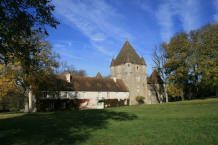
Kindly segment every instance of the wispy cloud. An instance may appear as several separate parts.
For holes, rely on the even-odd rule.
[[[54,43],[54,46],[53,44],[54,51],[58,52],[58,54],[59,54],[63,57],[67,57],[71,59],[81,59],[83,58],[73,55],[71,54],[73,54],[72,51],[73,51],[72,48],[72,41],[62,41]]]
[[[216,11],[213,17],[214,21],[217,22],[218,22],[218,0],[214,0],[213,6],[214,5]]]
[[[166,41],[169,41],[171,36],[173,35],[173,15],[170,3],[163,3],[165,4],[161,4],[155,14],[159,24],[161,28],[161,33],[160,31],[161,35],[160,33],[162,39]]]
[[[172,4],[174,14],[178,16],[178,17],[181,21],[183,25],[184,30],[188,32],[191,30],[195,29],[201,26],[202,22],[201,21],[201,0],[183,0],[179,1],[179,2],[175,0],[171,0],[171,6]]]
[[[88,37],[90,41],[93,46],[97,46],[96,48],[103,53],[107,55],[111,55],[111,53],[108,53],[110,48],[107,47],[104,42],[109,40],[110,37],[110,41],[119,41],[124,40],[126,37],[131,38],[133,37],[117,23],[117,20],[121,20],[125,18],[124,17],[116,11],[116,9],[111,6],[103,0],[90,0],[82,1],[76,0],[72,1],[68,0],[56,0],[52,2],[54,3],[56,7],[55,11],[57,15],[58,15],[62,18],[65,23],[74,28],[76,27],[84,34]]]
[[[61,54],[61,56],[67,57],[73,59],[77,59],[81,60],[83,58],[69,54],[68,52],[63,51],[59,54]]]
[[[137,0],[136,2],[139,6],[140,8],[149,13],[152,14],[154,13],[154,9],[152,7],[150,2],[152,1],[148,0]]]
[[[169,41],[175,32],[174,28],[176,27],[175,18],[176,18],[181,21],[183,29],[188,32],[189,31],[197,28],[202,25],[201,20],[202,19],[200,15],[201,13],[201,0],[166,0],[164,1],[160,1],[156,9],[151,10],[150,6],[149,8],[149,3],[145,3],[141,5],[141,8],[145,10],[146,12],[150,12],[151,14],[155,14],[157,21],[160,26],[160,33],[162,40]]]

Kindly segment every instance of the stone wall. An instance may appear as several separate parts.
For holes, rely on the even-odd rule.
[[[163,98],[162,97],[162,90],[160,89],[162,89],[160,85],[161,84],[148,84],[148,94],[149,102],[147,103],[152,104],[156,104],[162,102]]]
[[[88,104],[83,104],[88,106],[85,107],[90,108],[97,108],[101,109],[104,108],[104,104],[99,104],[99,101],[105,99],[116,99],[120,100],[129,99],[129,92],[104,92],[86,91],[61,91],[59,96],[55,96],[55,100],[56,99],[58,98],[61,99],[87,99],[89,100]],[[45,97],[49,99],[51,99],[54,98],[54,96],[49,94]]]
[[[147,96],[147,84],[146,69],[146,65],[142,65],[129,63],[126,63],[121,65],[115,66],[111,66],[111,77],[114,78],[122,79],[128,88],[129,89],[130,97],[130,105],[132,105],[137,104],[136,97],[139,96],[144,96],[145,98],[145,102],[146,104],[149,100],[149,98]]]

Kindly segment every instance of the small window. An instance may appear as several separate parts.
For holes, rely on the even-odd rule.
[[[130,64],[128,64],[128,67],[130,67]]]
[[[138,65],[137,67],[137,71],[139,69]]]

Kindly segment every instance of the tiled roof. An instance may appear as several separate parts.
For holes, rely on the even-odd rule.
[[[64,75],[58,75],[60,76],[56,76],[56,80],[58,80],[59,84],[58,90],[65,91],[98,91],[115,92],[128,92],[128,90],[123,81],[119,79],[116,80],[116,83],[113,79],[107,78],[100,78],[98,74],[97,77],[87,77],[75,76],[71,76],[71,81],[70,83],[66,81],[66,79]],[[60,80],[61,78],[61,82]]]
[[[138,54],[137,54],[135,50],[131,45],[128,40],[127,40],[123,46],[121,50],[117,56],[116,59],[112,59],[111,66],[121,65],[122,64],[129,63],[138,64],[145,65],[145,62],[143,57],[140,58]]]
[[[150,77],[148,77],[147,82],[149,84],[163,84],[163,82],[159,74],[156,70],[156,68],[152,73]]]

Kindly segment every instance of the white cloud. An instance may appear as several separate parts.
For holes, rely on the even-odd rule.
[[[91,35],[91,40],[96,41],[104,41],[105,39],[105,37],[103,33],[95,33],[92,37]]]
[[[148,2],[143,4],[141,4],[141,8],[145,10],[146,12],[150,12],[150,14],[154,14],[157,19],[158,24],[160,25],[161,31],[160,33],[162,40],[169,41],[170,37],[172,37],[175,32],[174,29],[175,27],[174,18],[178,18],[181,22],[184,30],[188,32],[189,31],[197,28],[201,26],[202,23],[201,20],[202,19],[200,15],[202,11],[201,8],[200,10],[201,6],[200,0],[166,0],[160,2],[157,9],[155,10],[151,10],[151,4],[149,8],[149,4]]]
[[[61,51],[63,52],[58,52],[62,55],[61,56],[67,57],[73,59],[79,59],[79,60],[83,58],[76,56],[72,55],[67,52]]]
[[[137,1],[136,1],[141,8],[145,11],[151,14],[155,13],[154,12],[154,11],[150,3],[152,1],[146,0],[139,0]]]
[[[213,17],[214,21],[217,22],[218,22],[218,0],[214,0],[214,3],[213,3],[216,10],[216,12]]]
[[[114,55],[110,52],[106,50],[108,49],[106,49],[102,46],[94,44],[94,48],[95,47],[101,52],[105,54],[107,54],[111,56]]]
[[[199,0],[182,0],[178,2],[179,1],[173,0],[171,2],[171,4],[173,7],[174,14],[178,16],[181,21],[183,25],[184,30],[188,32],[191,30],[199,28],[201,25],[201,18],[200,13],[201,15],[200,4],[201,4]]]
[[[171,36],[173,35],[173,18],[172,20],[173,15],[172,10],[169,3],[163,3],[165,4],[161,4],[155,14],[159,24],[161,28],[161,38],[166,41],[169,41]]]
[[[58,52],[58,54],[59,54],[63,57],[67,57],[73,59],[83,59],[80,57],[72,55],[73,53],[72,54],[72,49],[70,49],[72,45],[72,42],[70,41],[59,41],[61,42],[54,43],[53,47],[54,51]]]
[[[113,39],[109,41],[119,41],[124,40],[126,37],[131,38],[133,37],[121,26],[117,20],[121,20],[125,18],[124,17],[118,13],[115,9],[104,1],[102,0],[92,0],[80,1],[76,0],[72,1],[68,0],[54,0],[53,2],[56,7],[55,12],[58,15],[62,18],[63,18],[64,23],[65,23],[74,28],[76,27],[88,37],[93,45],[94,46],[98,46],[98,48],[97,49],[104,53],[108,55],[111,55],[107,49],[111,49],[104,45],[104,42],[109,38],[113,38]]]

